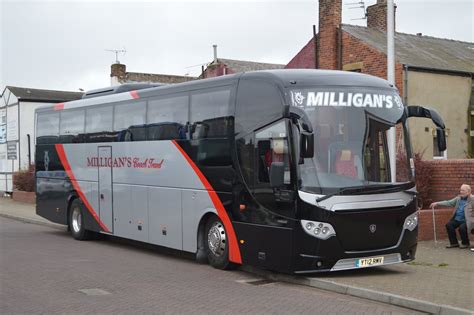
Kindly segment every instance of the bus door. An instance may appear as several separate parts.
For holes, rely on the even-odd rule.
[[[112,193],[112,163],[100,163],[98,171],[99,185],[99,215],[100,219],[109,229],[111,233],[113,232]],[[99,160],[104,161],[111,161],[112,156],[111,147],[109,146],[99,146],[98,149],[98,154]]]

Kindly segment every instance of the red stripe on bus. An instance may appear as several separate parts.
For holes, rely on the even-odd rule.
[[[79,185],[76,180],[68,161],[62,144],[55,144],[55,147],[58,154],[60,160],[73,186],[79,195],[79,196],[85,205],[88,210],[101,227],[105,232],[110,232],[106,225],[102,222],[97,214],[91,205],[88,201],[85,195],[82,191]]]
[[[132,90],[134,91],[130,91],[130,95],[135,99],[139,99],[140,97],[137,92],[136,90]]]
[[[57,111],[62,110],[64,109],[64,105],[66,104],[63,103],[58,103],[54,105],[54,110]]]
[[[241,255],[237,240],[236,235],[229,217],[224,207],[217,194],[206,178],[200,170],[190,158],[187,154],[179,145],[175,140],[172,140],[173,143],[185,158],[189,164],[193,169],[199,178],[206,189],[217,211],[218,215],[223,223],[228,234],[229,240],[229,260],[232,262],[242,264]]]

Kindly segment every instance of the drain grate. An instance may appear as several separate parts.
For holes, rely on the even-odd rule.
[[[89,289],[83,289],[77,290],[80,292],[88,296],[100,296],[107,295],[111,294],[111,293],[102,289],[96,288],[91,288]]]

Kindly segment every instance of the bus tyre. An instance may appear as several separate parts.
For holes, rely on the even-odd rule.
[[[234,265],[228,260],[229,254],[229,247],[227,234],[223,224],[218,217],[211,217],[206,224],[205,235],[205,246],[208,260],[211,266],[218,269],[231,269]]]
[[[69,228],[74,239],[79,240],[86,240],[90,239],[92,235],[90,231],[86,230],[84,224],[84,208],[83,204],[79,199],[75,199],[71,204],[69,215]]]

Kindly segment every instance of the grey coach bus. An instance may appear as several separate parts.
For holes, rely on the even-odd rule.
[[[288,273],[305,273],[369,267],[414,260],[417,244],[417,213],[413,163],[406,121],[411,116],[431,118],[438,128],[439,150],[445,150],[444,123],[436,112],[419,106],[404,107],[396,89],[385,80],[357,73],[315,70],[276,70],[238,74],[166,86],[122,86],[114,90],[90,93],[83,99],[41,108],[36,111],[36,152],[37,214],[54,222],[67,225],[73,237],[82,241],[98,232],[194,253],[198,259],[221,269],[246,264]],[[392,179],[386,131],[392,127],[397,129],[397,177]]]

